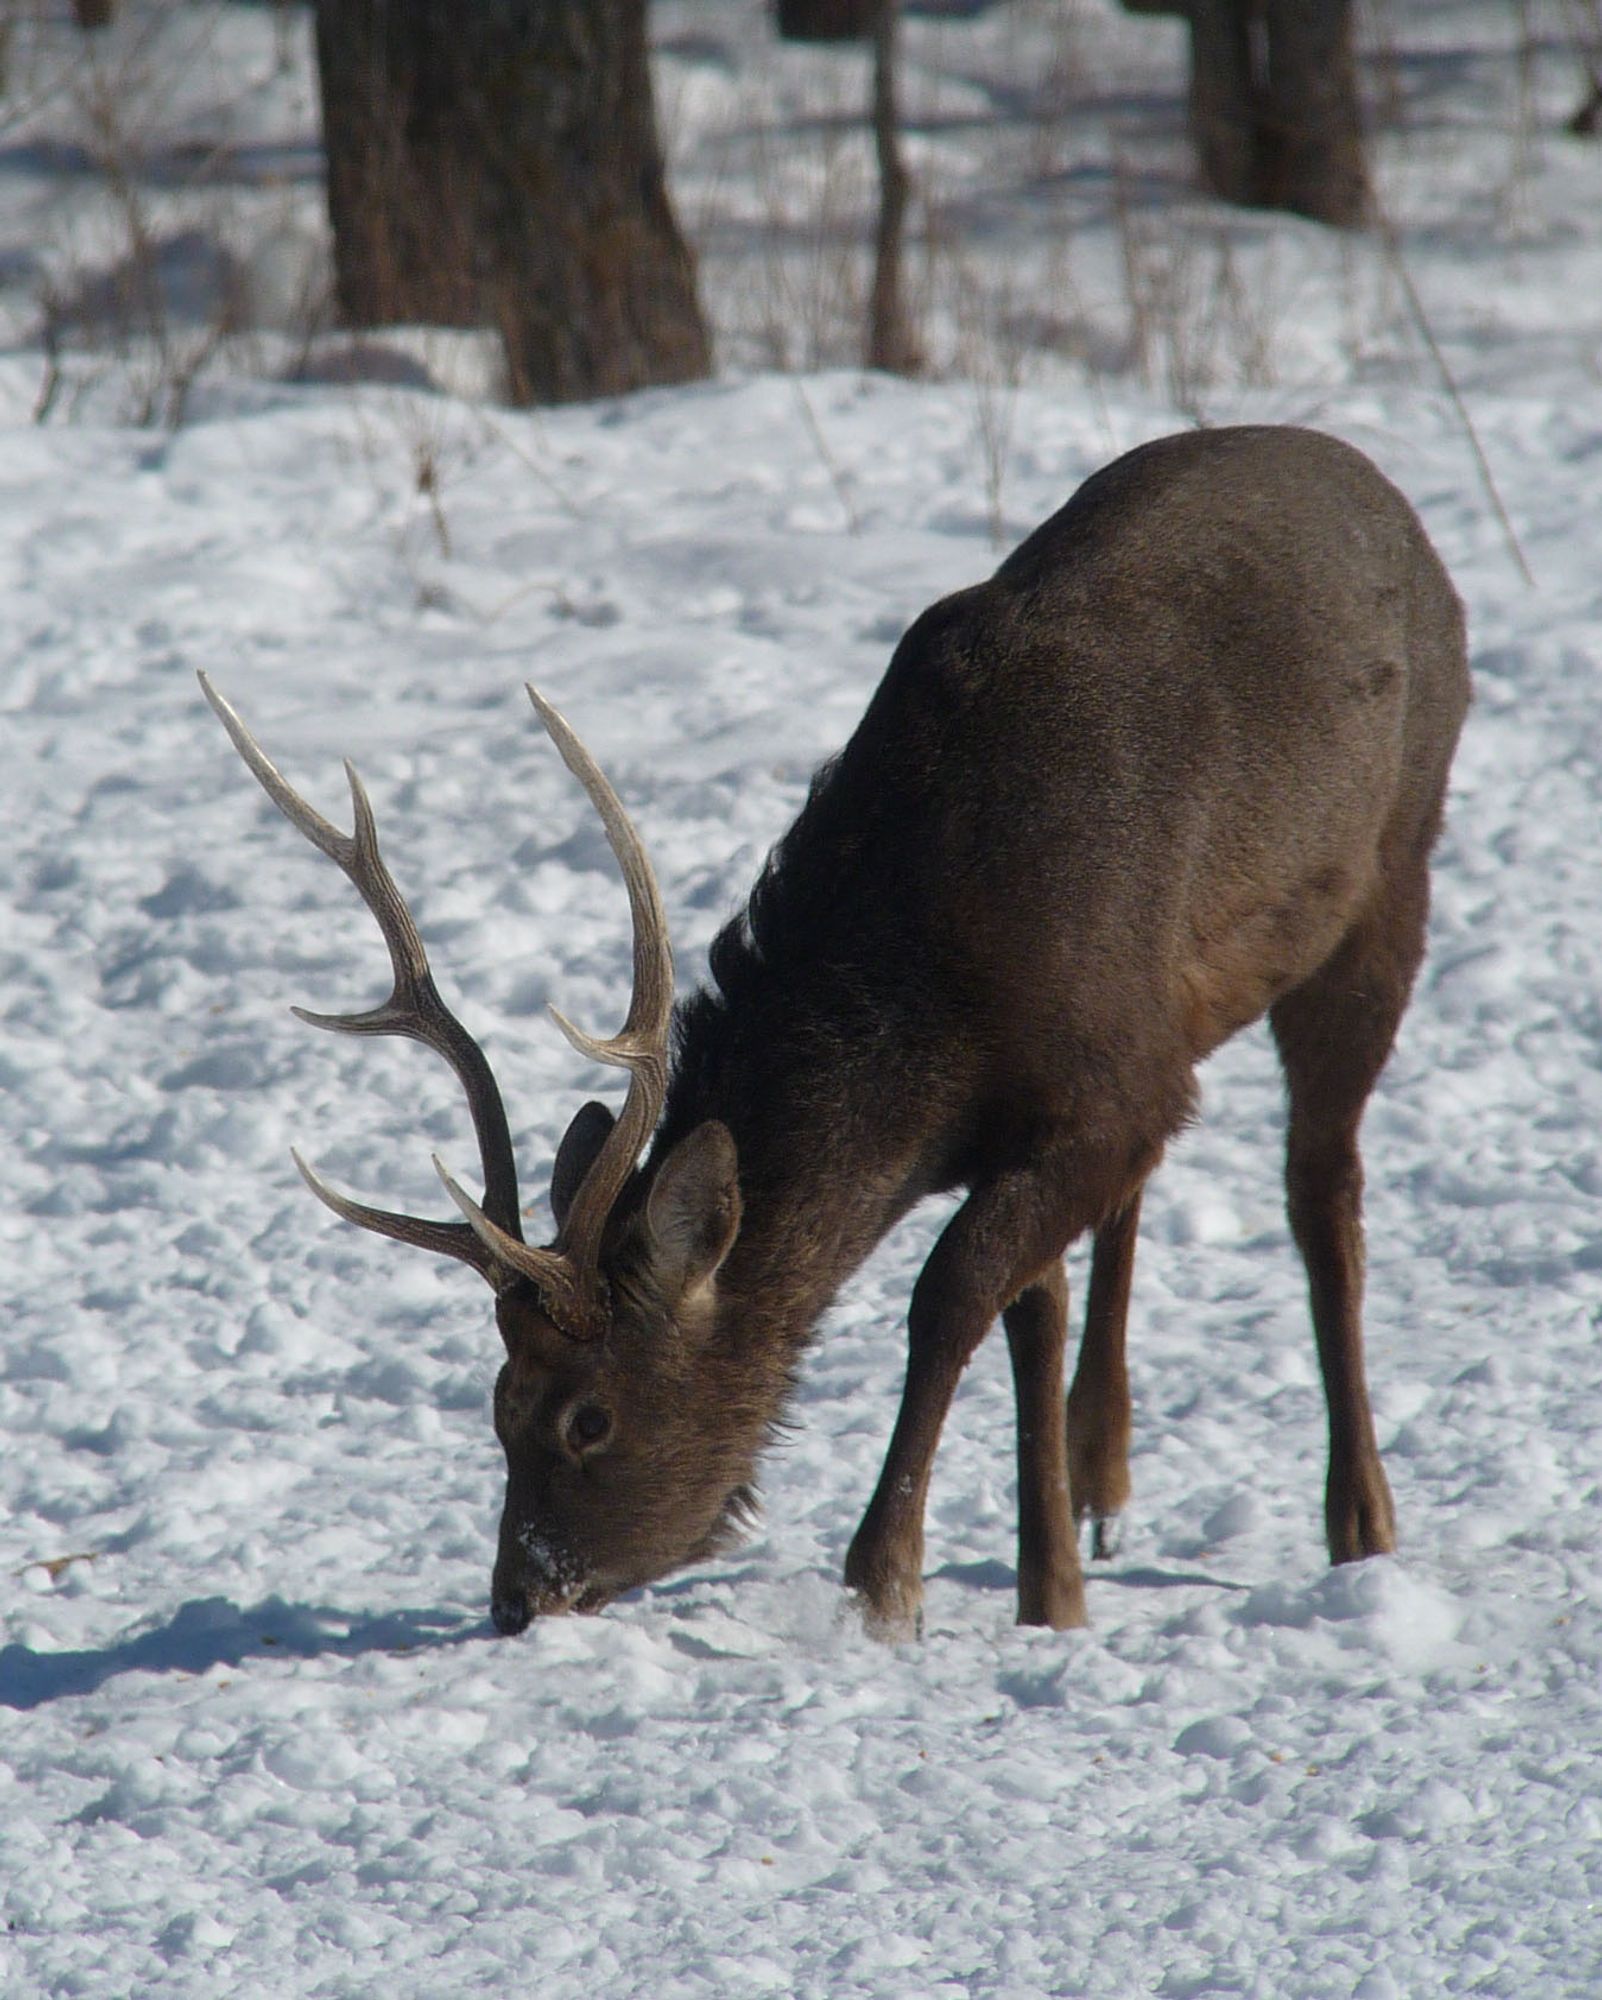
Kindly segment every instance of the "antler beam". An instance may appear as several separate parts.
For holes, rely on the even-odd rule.
[[[666,919],[654,874],[640,838],[607,778],[561,714],[530,685],[526,691],[545,729],[596,808],[621,871],[630,903],[633,937],[633,990],[625,1023],[613,1038],[595,1038],[577,1028],[553,1007],[553,1018],[575,1048],[594,1060],[626,1069],[631,1075],[624,1107],[572,1201],[557,1244],[573,1265],[581,1287],[587,1290],[596,1278],[601,1238],[608,1218],[660,1116],[666,1092],[668,1043],[673,1001],[673,966]]]

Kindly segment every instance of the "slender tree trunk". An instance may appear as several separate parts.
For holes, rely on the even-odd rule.
[[[868,366],[900,373],[915,373],[922,363],[916,339],[907,317],[903,285],[903,247],[910,181],[900,147],[896,54],[899,0],[875,0],[872,120],[880,182],[880,202],[866,359]]]
[[[710,366],[710,344],[697,300],[692,260],[670,209],[656,128],[645,37],[645,0],[471,0],[317,0],[317,38],[339,305],[346,319],[361,326],[407,320],[496,327],[503,337],[510,391],[519,402],[572,400],[702,376]]]

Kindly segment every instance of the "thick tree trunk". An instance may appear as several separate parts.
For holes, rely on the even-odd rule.
[[[780,37],[796,41],[856,41],[868,39],[873,27],[875,0],[777,0],[777,24]]]
[[[1212,192],[1236,204],[1254,204],[1260,191],[1258,107],[1252,72],[1251,0],[1188,0],[1191,44],[1189,119],[1202,183]]]
[[[495,326],[503,336],[511,394],[519,401],[573,400],[704,375],[711,359],[690,257],[670,209],[655,124],[641,0],[472,0],[317,0],[317,39],[339,306],[347,320],[360,326],[405,321]]]
[[[1266,25],[1266,75],[1260,131],[1259,201],[1339,227],[1358,227],[1369,217],[1370,197],[1355,76],[1352,0],[1263,0]]]
[[[1368,218],[1370,197],[1355,76],[1352,0],[1122,0],[1127,12],[1184,16],[1191,29],[1190,123],[1203,185],[1232,203],[1287,209],[1336,226],[1357,226]]]

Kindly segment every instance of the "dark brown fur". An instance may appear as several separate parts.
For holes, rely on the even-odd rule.
[[[848,1555],[846,1574],[877,1630],[904,1633],[920,1611],[924,1497],[940,1429],[963,1366],[998,1315],[1004,1318],[1019,1399],[1019,1617],[1064,1627],[1085,1616],[1074,1515],[1094,1517],[1099,1539],[1128,1496],[1129,1397],[1122,1348],[1141,1187],[1193,1105],[1195,1063],[1267,1011],[1287,1072],[1289,1216],[1305,1261],[1331,1419],[1326,1535],[1335,1562],[1391,1549],[1395,1530],[1363,1380],[1358,1122],[1396,1031],[1423,948],[1428,864],[1468,689],[1460,606],[1406,500],[1356,451],[1306,430],[1261,427],[1180,435],[1134,451],[1094,477],[983,584],[936,603],[908,631],[850,744],[817,778],[807,805],[711,955],[712,985],[680,1008],[668,1103],[652,1148],[615,1212],[602,1256],[612,1309],[606,1339],[583,1348],[559,1334],[527,1282],[500,1298],[508,1358],[496,1404],[510,1475],[493,1591],[497,1623],[513,1631],[539,1610],[592,1605],[718,1548],[744,1510],[803,1348],[835,1291],[899,1217],[930,1192],[966,1190],[913,1291],[906,1390],[880,1483]],[[1085,1229],[1096,1233],[1085,1341],[1063,1424],[1064,1248]],[[609,1121],[589,1106],[565,1141],[555,1191],[559,1217]],[[574,1430],[597,1410],[610,1426],[593,1446]]]

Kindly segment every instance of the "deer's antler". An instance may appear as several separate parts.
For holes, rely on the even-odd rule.
[[[375,917],[390,954],[394,980],[390,997],[376,1008],[352,1015],[324,1015],[295,1007],[298,1018],[328,1030],[364,1035],[400,1035],[420,1041],[445,1058],[463,1085],[479,1145],[486,1196],[480,1208],[445,1175],[446,1184],[466,1220],[441,1223],[364,1205],[337,1193],[295,1153],[296,1165],[314,1193],[341,1218],[383,1235],[455,1258],[473,1267],[498,1291],[520,1276],[537,1286],[562,1328],[579,1335],[587,1322],[575,1262],[566,1252],[535,1249],[522,1240],[515,1164],[502,1097],[482,1050],[441,1000],[412,917],[380,855],[371,804],[353,766],[345,764],[354,807],[355,833],[347,836],[308,804],[285,780],[203,671],[200,686],[246,764],[287,819],[346,873]]]
[[[624,1107],[574,1197],[558,1238],[557,1249],[569,1259],[582,1291],[596,1271],[602,1233],[614,1205],[661,1113],[666,1091],[668,1039],[673,1000],[673,967],[666,920],[653,870],[638,835],[606,777],[561,714],[530,685],[526,692],[548,733],[595,806],[621,870],[630,903],[633,937],[633,990],[625,1023],[614,1037],[593,1038],[552,1008],[556,1022],[575,1048],[595,1060],[629,1070],[630,1080]]]

